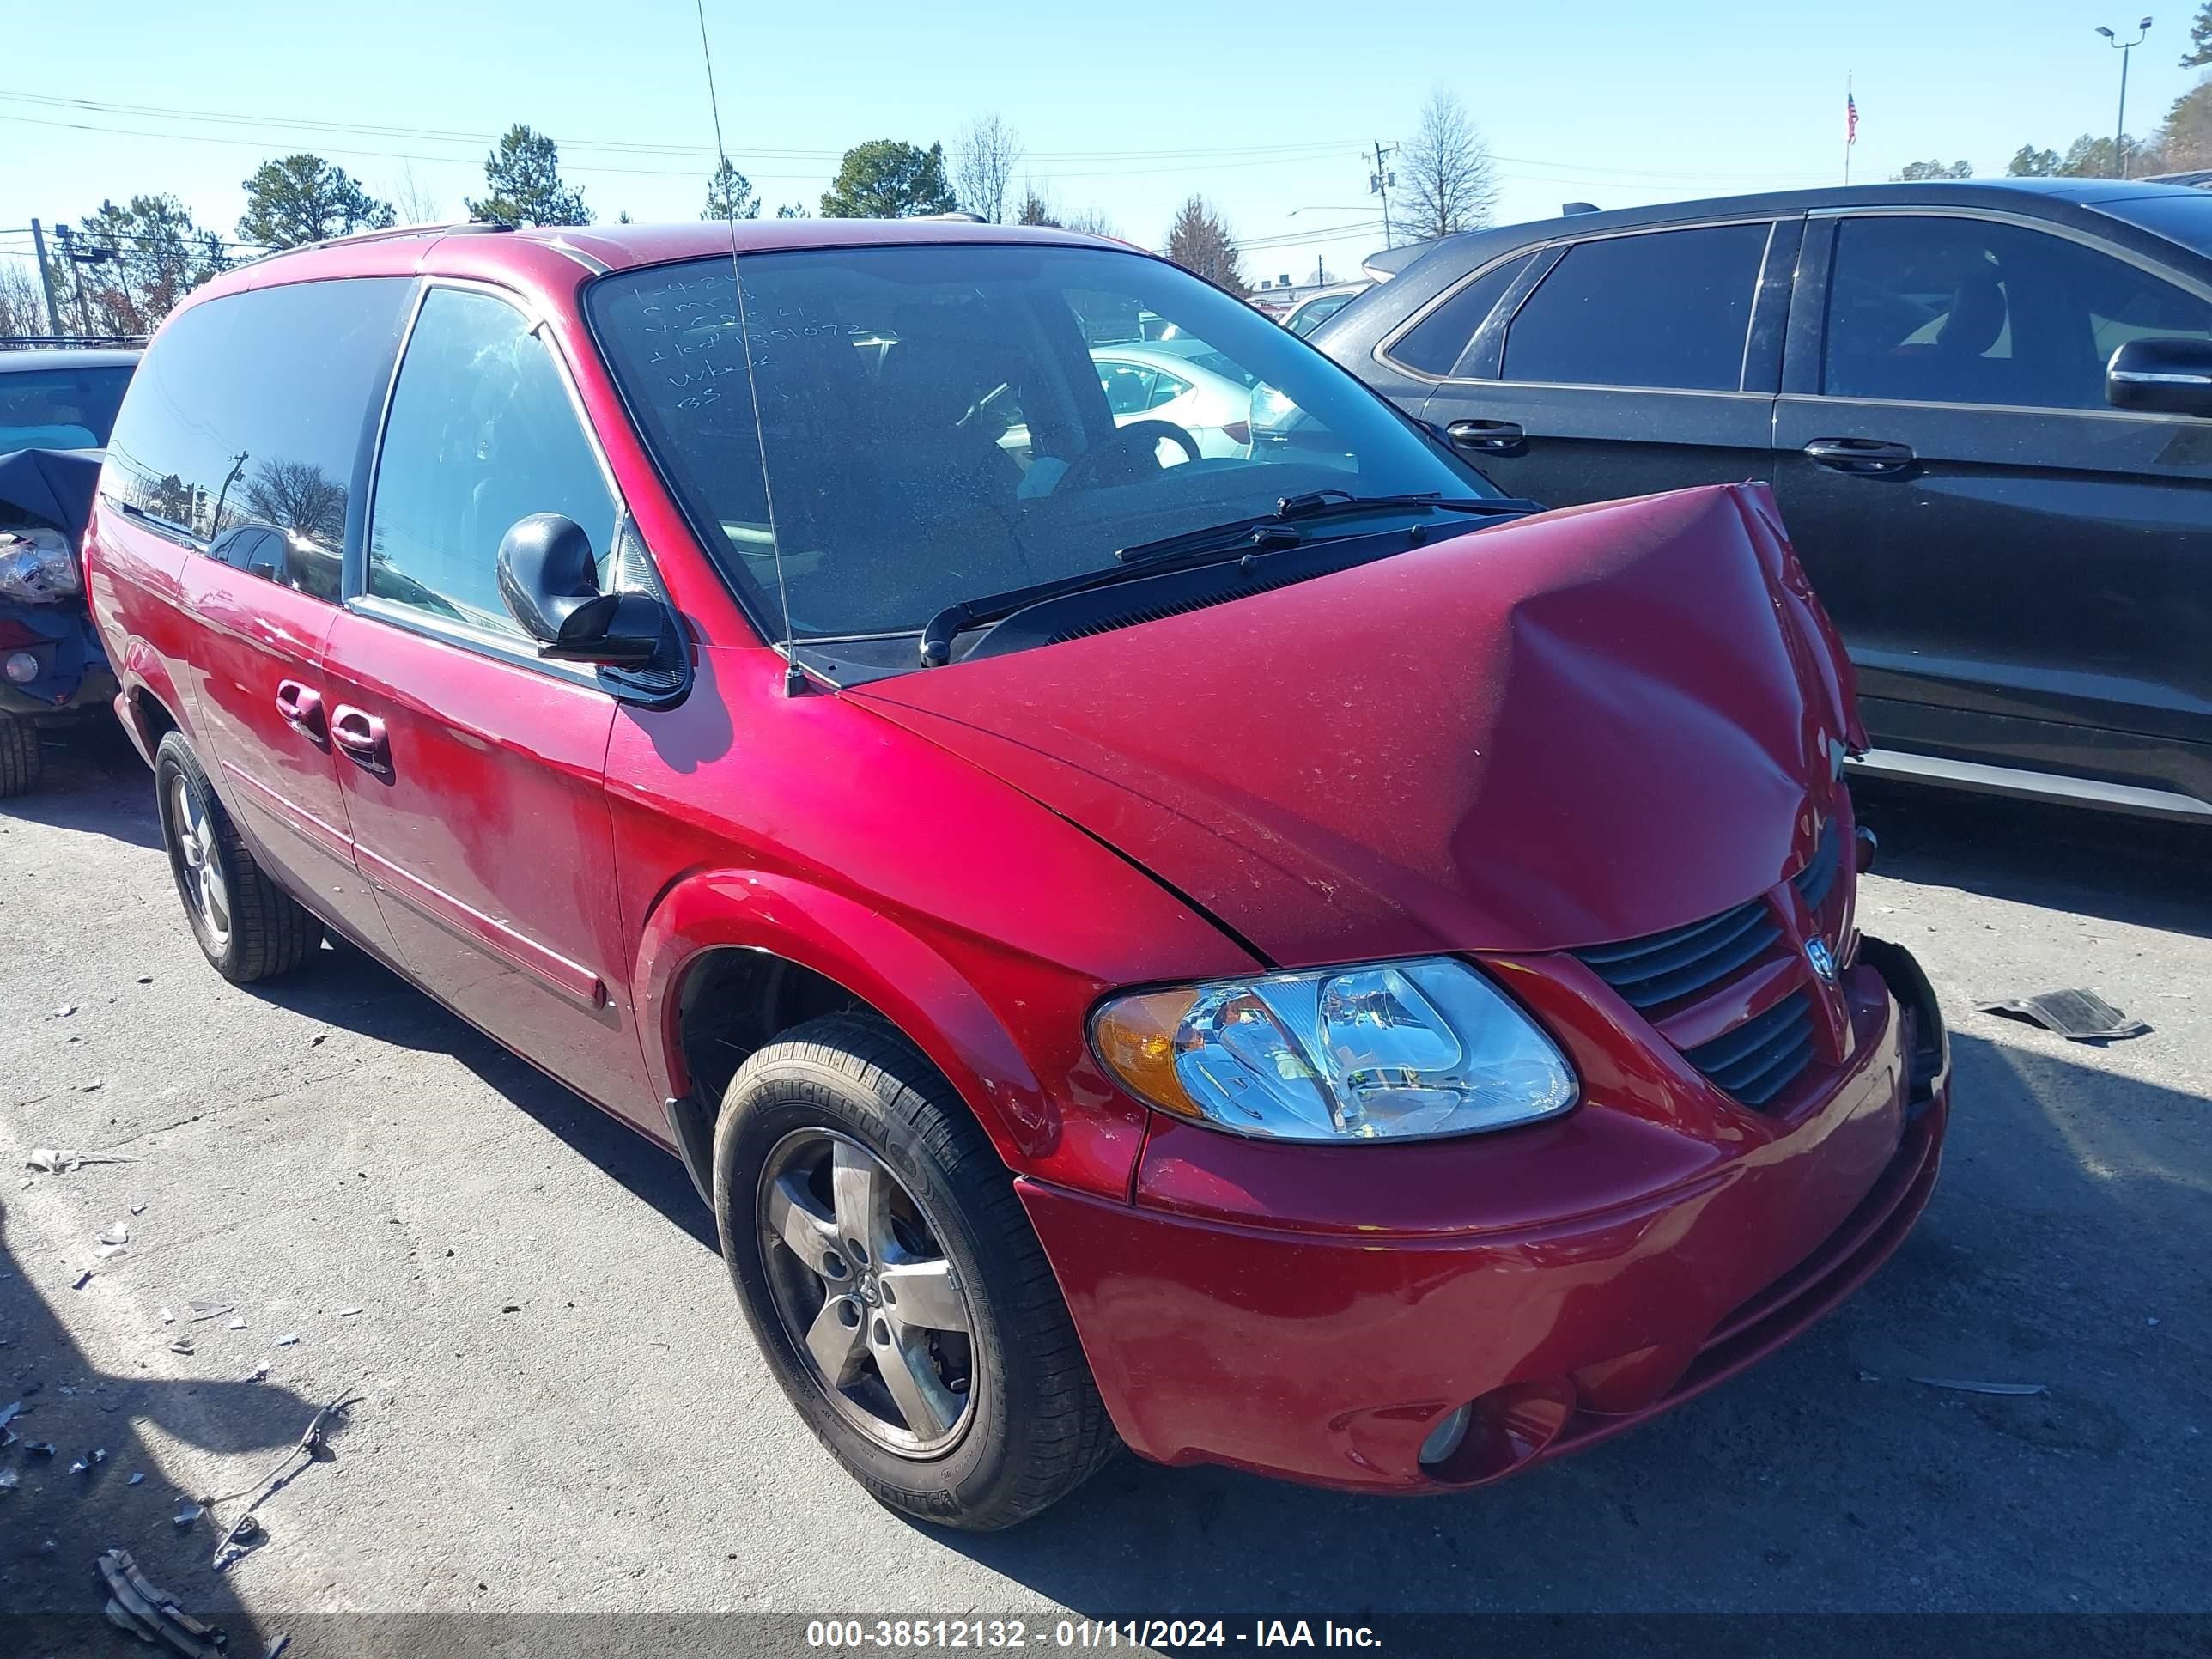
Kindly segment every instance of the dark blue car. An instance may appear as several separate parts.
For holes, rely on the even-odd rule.
[[[91,627],[82,587],[78,544],[117,409],[137,361],[137,350],[68,346],[10,347],[0,342],[0,799],[35,787],[41,772],[41,732],[105,708],[115,692],[115,680]]]

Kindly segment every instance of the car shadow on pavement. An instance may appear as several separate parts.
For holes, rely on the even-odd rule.
[[[85,720],[61,738],[50,738],[41,745],[45,773],[37,789],[0,803],[0,823],[14,818],[76,832],[111,836],[145,848],[160,848],[161,842],[151,775],[118,726],[105,718]]]
[[[1124,1457],[1054,1510],[1020,1529],[986,1537],[929,1529],[947,1546],[1089,1617],[1349,1616],[1384,1613],[2204,1609],[2212,1520],[2175,1469],[2203,1462],[2212,1427],[2198,1370],[2212,1327],[2212,1104],[2075,1061],[1966,1036],[1955,1040],[1955,1103],[1944,1172],[1929,1211],[1895,1257],[1840,1309],[1778,1353],[1696,1401],[1606,1443],[1487,1488],[1416,1501],[1297,1489],[1218,1468],[1170,1470]],[[2012,1397],[1929,1385],[1916,1378],[2045,1386],[2041,1395]]]
[[[327,945],[307,971],[239,988],[251,995],[313,1020],[362,1034],[397,1047],[451,1054],[475,1075],[703,1246],[720,1252],[713,1220],[678,1158],[507,1049],[362,951],[347,945]]]
[[[19,1259],[9,1240],[12,1195],[0,1205],[0,1409],[20,1401],[0,1462],[15,1480],[0,1498],[0,1650],[37,1652],[116,1651],[131,1644],[100,1618],[104,1599],[94,1562],[111,1546],[128,1549],[142,1571],[195,1616],[228,1629],[233,1654],[260,1652],[264,1638],[240,1601],[232,1577],[211,1567],[216,1546],[246,1501],[228,1501],[182,1528],[174,1523],[181,1503],[221,1494],[179,1489],[172,1475],[186,1474],[172,1443],[217,1454],[251,1454],[236,1486],[275,1463],[283,1449],[296,1445],[320,1406],[284,1386],[237,1378],[145,1376],[183,1325],[145,1332],[140,1373],[102,1371],[79,1347],[53,1304],[61,1297],[100,1294],[97,1279],[86,1292],[72,1290],[78,1265]],[[335,1455],[343,1456],[342,1417],[325,1428]],[[267,1535],[274,1541],[284,1526],[280,1507],[266,1516]],[[41,1180],[96,1180],[100,1167]],[[155,1462],[167,1454],[170,1474]]]
[[[1860,820],[1879,836],[1878,874],[2123,922],[2212,938],[2212,823],[2201,825],[1871,780],[1855,781],[1851,793]]]

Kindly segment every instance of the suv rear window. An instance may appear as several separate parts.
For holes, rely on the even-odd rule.
[[[1502,378],[1520,381],[1720,391],[1739,389],[1753,299],[1771,227],[1764,222],[1609,237],[1574,245],[1516,313],[1507,334]]]
[[[366,422],[380,405],[412,280],[382,276],[290,284],[209,300],[180,313],[155,338],[131,382],[110,441],[101,485],[102,495],[204,550],[221,539],[224,562],[329,599],[338,597],[340,563]],[[240,525],[279,531],[283,558],[272,560],[264,539],[226,535]]]
[[[106,444],[132,371],[126,366],[66,367],[7,372],[0,364],[0,455],[27,447],[89,448]]]

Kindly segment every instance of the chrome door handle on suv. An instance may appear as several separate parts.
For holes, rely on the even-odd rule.
[[[1873,476],[1893,474],[1909,468],[1917,459],[1912,449],[1905,444],[1868,439],[1816,439],[1805,444],[1802,453],[1815,463],[1846,472]]]
[[[289,726],[319,745],[329,742],[329,729],[320,692],[294,680],[281,681],[275,697],[276,709]]]
[[[370,770],[382,772],[390,770],[389,748],[386,724],[381,719],[349,705],[339,704],[329,720],[331,740],[351,759]]]
[[[1525,452],[1528,444],[1522,425],[1508,421],[1469,419],[1450,422],[1446,428],[1446,435],[1456,448],[1489,454],[1517,455]]]

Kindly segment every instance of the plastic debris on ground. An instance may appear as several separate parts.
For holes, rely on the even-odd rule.
[[[191,1355],[195,1351],[195,1343],[191,1336],[180,1336],[169,1342],[168,1346],[171,1352],[183,1355]]]
[[[293,1346],[300,1340],[296,1333],[290,1333],[279,1337],[276,1345],[281,1347]]]
[[[179,1507],[173,1518],[174,1525],[180,1529],[188,1528],[200,1519],[205,1512],[204,1505],[187,1503]]]
[[[336,1316],[343,1318],[359,1315],[363,1311],[362,1308],[358,1306],[349,1306],[337,1310]]]
[[[27,1443],[25,1449],[28,1455],[51,1459],[57,1455],[57,1447],[52,1443]]]
[[[137,1162],[136,1158],[123,1155],[84,1152],[79,1149],[33,1147],[26,1158],[26,1166],[35,1170],[49,1173],[65,1173],[81,1167],[95,1164]]]
[[[17,1487],[19,1481],[17,1472],[12,1468],[0,1468],[0,1491],[12,1491]]]
[[[261,1659],[278,1659],[289,1647],[291,1639],[288,1632],[279,1632],[272,1637],[264,1652]]]
[[[1919,1376],[1911,1379],[1926,1386],[1946,1389],[2000,1396],[2029,1396],[2047,1394],[2047,1385],[2038,1382],[2014,1382]]]
[[[2077,988],[1980,1005],[1981,1012],[2033,1023],[2075,1042],[2096,1042],[2118,1040],[2146,1034],[2153,1029],[2144,1021],[2130,1018],[2092,992]]]
[[[126,1484],[134,1486],[143,1483],[145,1479],[144,1473],[135,1471],[129,1477]]]
[[[18,1399],[3,1407],[0,1407],[0,1428],[3,1428],[17,1416],[21,1414],[23,1409],[21,1401]]]
[[[235,1304],[218,1304],[194,1302],[187,1304],[187,1314],[191,1322],[197,1322],[231,1314],[235,1311]]]
[[[122,1245],[128,1243],[130,1231],[127,1222],[119,1221],[113,1224],[100,1235],[100,1243],[109,1245]]]
[[[188,1615],[174,1597],[147,1580],[128,1552],[116,1547],[100,1555],[96,1566],[108,1594],[104,1611],[112,1623],[148,1642],[163,1645],[191,1659],[215,1659],[228,1653],[228,1633]]]

